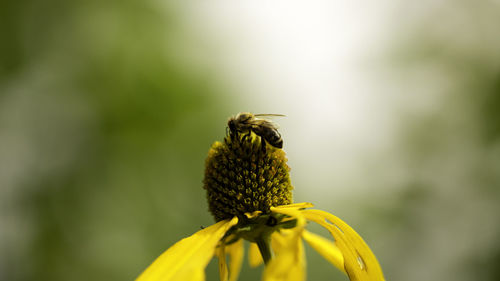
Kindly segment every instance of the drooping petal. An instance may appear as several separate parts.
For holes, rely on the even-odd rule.
[[[218,258],[219,272],[220,277],[220,281],[228,281],[228,276],[229,274],[227,265],[226,260],[226,254],[225,245],[223,244],[216,248],[216,253],[215,253]]]
[[[226,246],[226,251],[229,255],[230,259],[229,268],[229,281],[236,281],[238,278],[241,268],[243,260],[244,249],[243,246],[243,240],[241,239],[231,244]]]
[[[284,206],[275,207],[271,207],[271,211],[275,213],[277,213],[284,214],[293,218],[297,219],[297,223],[295,228],[297,229],[297,228],[301,230],[305,227],[306,221],[306,219],[299,208],[300,207],[292,207],[288,208],[285,206],[291,206],[289,205],[282,205]],[[294,204],[291,205],[307,204],[311,204],[309,203],[298,203]]]
[[[302,212],[307,219],[315,222],[323,226],[331,233],[335,240],[338,247],[341,251],[344,257],[344,264],[345,270],[352,281],[356,280],[363,281],[367,280],[374,281],[385,280],[379,264],[376,258],[368,246],[360,236],[348,225],[340,219],[333,215],[320,210],[303,210]]]
[[[278,232],[274,233],[273,233],[271,237],[271,247],[274,253],[279,253],[281,250],[285,245],[286,244],[282,235]]]
[[[302,236],[307,243],[319,253],[328,261],[343,272],[346,273],[344,267],[344,259],[342,253],[338,247],[336,246],[334,242],[327,239],[321,236],[315,234],[305,230],[304,231]]]
[[[305,280],[305,262],[303,245],[301,239],[302,233],[305,226],[305,219],[297,209],[277,208],[271,208],[272,212],[284,214],[293,217],[297,219],[297,226],[292,229],[283,229],[279,232],[273,233],[271,237],[271,243],[276,256],[271,260],[264,270],[263,279],[265,281],[301,281]]]
[[[251,267],[256,267],[263,263],[263,260],[257,245],[256,243],[250,243],[249,250],[248,259],[249,257],[249,263]]]
[[[275,256],[265,268],[262,281],[301,281],[305,280],[305,262],[303,245],[301,239],[300,239],[303,228],[295,228],[273,233],[272,238],[272,244],[274,244]]]
[[[215,249],[220,240],[231,227],[237,224],[238,220],[236,217],[231,220],[221,221],[213,225],[201,230],[189,237],[181,240],[175,244],[157,258],[135,281],[168,281],[172,280],[195,281],[200,281],[205,280],[205,268],[214,254]]]
[[[290,205],[296,205],[289,208],[287,208],[288,205],[284,205],[277,207],[272,207],[271,210],[272,212],[277,213],[284,214],[290,217],[297,220],[297,225],[292,229],[301,234],[304,229],[306,222],[305,218],[296,206],[300,204],[311,204],[309,203],[298,203]],[[283,237],[278,235],[279,233],[270,237],[272,238],[271,245],[274,251],[274,252],[278,252],[287,244]]]

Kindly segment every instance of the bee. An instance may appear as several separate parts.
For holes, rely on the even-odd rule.
[[[247,137],[253,132],[262,139],[263,150],[265,150],[265,142],[269,143],[272,146],[278,148],[283,148],[283,140],[278,130],[278,126],[270,120],[257,117],[272,116],[285,116],[280,114],[254,114],[247,112],[242,112],[228,119],[228,126],[230,133],[231,137],[233,137],[239,133],[244,134],[244,137]]]

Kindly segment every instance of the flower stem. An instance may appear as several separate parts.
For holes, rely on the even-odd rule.
[[[266,237],[261,237],[256,240],[256,242],[265,264],[267,265],[271,259],[271,252],[269,244],[270,237],[268,236]]]

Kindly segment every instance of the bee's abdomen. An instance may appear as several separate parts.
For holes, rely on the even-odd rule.
[[[281,137],[281,136],[278,131],[274,130],[270,131],[268,132],[270,132],[268,138],[267,136],[267,141],[273,146],[278,148],[282,148],[283,146],[283,140]]]
[[[272,145],[277,148],[283,148],[283,139],[279,138],[277,140],[276,138],[276,142],[275,140]]]

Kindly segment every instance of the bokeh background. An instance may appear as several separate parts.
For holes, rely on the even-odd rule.
[[[0,281],[39,280],[133,280],[150,262],[173,243],[212,223],[202,186],[204,160],[211,143],[224,137],[227,118],[240,111],[287,114],[278,120],[285,143],[297,202],[311,201],[319,208],[338,215],[359,231],[377,255],[388,280],[500,280],[500,15],[500,0],[382,1],[162,1],[26,0],[0,2]],[[348,280],[311,249],[307,248],[309,280]],[[261,270],[244,266],[240,280],[259,280]],[[214,261],[207,270],[207,280],[219,280]]]

